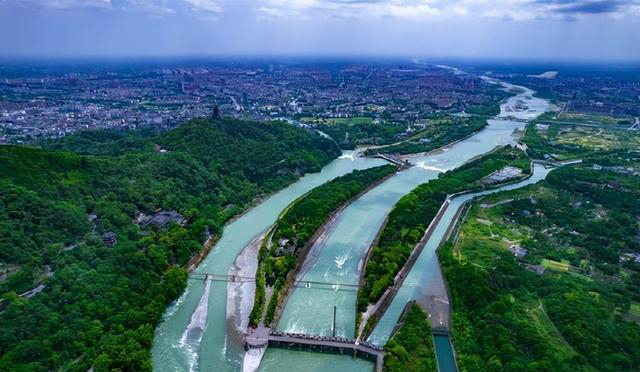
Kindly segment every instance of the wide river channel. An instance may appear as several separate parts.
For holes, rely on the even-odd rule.
[[[406,156],[415,166],[400,172],[366,193],[342,211],[331,226],[326,237],[312,249],[313,254],[301,275],[302,280],[333,283],[358,284],[362,260],[384,221],[385,217],[399,199],[419,185],[437,177],[439,173],[458,167],[473,158],[488,152],[498,146],[517,143],[514,131],[523,129],[525,122],[548,110],[549,102],[534,96],[530,89],[499,82],[515,94],[501,105],[501,112],[495,120],[488,120],[488,126],[477,134],[436,152]],[[162,372],[202,371],[209,372],[241,371],[255,370],[258,361],[246,361],[244,349],[227,316],[227,282],[189,280],[188,286],[180,298],[168,307],[156,331],[152,353],[154,370]],[[320,172],[308,175],[269,198],[227,226],[221,238],[206,258],[194,271],[202,273],[226,274],[246,245],[275,222],[279,213],[296,198],[327,181],[357,169],[363,169],[384,164],[382,160],[359,157],[349,151],[325,167]],[[337,309],[336,324],[337,336],[354,337],[356,292],[346,287],[316,287],[295,289],[288,300],[278,326],[278,330],[328,336],[331,332],[334,305]],[[398,294],[368,340],[381,345],[387,340],[407,301],[420,296],[421,286],[433,279],[437,261],[435,249],[456,209],[450,207],[412,269]],[[344,356],[269,348],[257,369],[262,372],[303,371],[372,371],[373,363]],[[519,187],[543,178],[547,172],[536,166],[533,178],[508,188]],[[465,194],[451,203],[462,203],[473,196]]]

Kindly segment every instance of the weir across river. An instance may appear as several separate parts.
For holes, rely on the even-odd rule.
[[[374,371],[381,372],[383,367],[384,353],[383,349],[365,343],[363,344],[357,343],[353,340],[337,337],[316,336],[272,331],[268,328],[263,327],[259,327],[252,333],[246,337],[245,344],[245,349],[256,348],[261,348],[269,346],[291,349],[297,349],[310,350],[319,352],[336,353],[342,355],[349,355],[374,361],[376,366]]]
[[[373,156],[377,158],[383,159],[389,162],[404,168],[407,168],[411,166],[411,164],[392,155],[383,153],[379,153]]]

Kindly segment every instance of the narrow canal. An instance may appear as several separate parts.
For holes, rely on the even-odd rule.
[[[436,354],[436,358],[439,372],[456,372],[457,368],[455,359],[450,340],[448,336],[440,335],[435,335],[433,337]]]
[[[452,199],[447,209],[434,229],[432,234],[402,286],[367,341],[377,345],[384,345],[390,336],[406,305],[410,300],[416,300],[423,308],[434,309],[430,313],[430,320],[433,327],[439,327],[448,322],[448,305],[450,301],[446,292],[444,281],[438,262],[436,250],[445,237],[449,226],[455,218],[458,211],[464,204],[472,199],[497,192],[519,188],[532,184],[544,179],[551,170],[535,163],[532,177],[520,182],[511,184],[492,190],[469,194],[464,194]],[[453,355],[448,336],[434,336],[438,364],[441,372],[456,372]]]
[[[316,249],[306,271],[302,273],[302,280],[347,283],[358,283],[361,261],[389,211],[400,198],[422,183],[434,178],[441,172],[457,167],[472,158],[484,154],[497,146],[515,143],[514,131],[523,129],[524,121],[489,120],[487,128],[471,137],[437,152],[426,154],[415,154],[406,158],[417,166],[398,173],[354,202],[339,215],[328,236]],[[214,281],[207,288],[202,281],[190,280],[185,293],[167,309],[162,322],[156,331],[152,353],[154,370],[163,372],[190,371],[242,371],[244,351],[227,318],[227,283]],[[297,197],[327,181],[356,169],[362,169],[384,164],[381,160],[354,157],[348,154],[328,165],[319,173],[305,176],[301,180],[271,197],[226,227],[220,240],[195,272],[225,274],[245,246],[274,222],[280,212]],[[282,330],[314,334],[328,334],[331,329],[333,305],[338,309],[337,335],[354,337],[356,292],[341,288],[312,288],[295,289],[287,304],[278,328]],[[262,360],[259,370],[266,372],[288,370],[323,371],[333,370],[368,371],[372,369],[372,363],[343,356],[269,349]],[[503,87],[519,91],[501,106],[500,118],[530,119],[548,109],[548,102],[534,97],[531,90],[502,83]],[[420,267],[417,263],[411,273]],[[247,363],[254,369],[256,363]]]

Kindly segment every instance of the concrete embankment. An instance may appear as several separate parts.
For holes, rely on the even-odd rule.
[[[207,256],[219,238],[215,235],[209,234],[202,246],[202,248],[198,254],[190,259],[186,266],[187,272],[192,272]]]
[[[288,299],[295,288],[294,283],[302,278],[307,271],[312,267],[319,253],[334,227],[338,217],[346,208],[365,194],[395,175],[396,171],[373,183],[356,195],[345,202],[328,216],[324,223],[320,226],[303,247],[300,251],[294,269],[288,274],[286,283],[283,289],[284,293],[280,298],[272,324],[276,328]]]
[[[397,292],[402,286],[407,275],[412,268],[423,249],[443,215],[446,211],[450,203],[450,198],[447,198],[438,211],[425,231],[424,235],[415,247],[404,265],[394,278],[394,284],[386,290],[376,304],[367,311],[363,316],[360,324],[365,324],[370,321],[375,322],[382,316],[392,302]],[[364,283],[364,275],[367,262],[365,262],[361,275],[360,283]],[[357,339],[366,339],[369,334],[362,334]],[[366,328],[373,331],[375,323]],[[386,221],[380,231],[382,232],[386,226]],[[365,328],[362,328],[358,331],[363,332]]]
[[[243,361],[243,372],[249,372],[256,369],[269,343],[271,327],[262,323],[255,329],[248,330],[248,318],[252,308],[256,290],[255,282],[245,283],[236,283],[230,282],[228,286],[229,297],[227,310],[229,327],[241,331],[236,333],[242,335],[247,352]],[[365,189],[344,203],[329,215],[325,221],[300,250],[295,267],[288,275],[283,294],[280,298],[272,324],[277,325],[288,297],[295,287],[296,280],[304,274],[315,261],[314,246],[321,247],[340,213],[354,201],[395,174],[394,172],[370,185]],[[253,276],[258,266],[258,256],[260,247],[264,238],[269,239],[270,234],[267,232],[251,241],[243,250],[236,260],[229,272],[229,276]],[[309,193],[305,193],[290,204],[280,213],[280,217],[297,202]],[[269,232],[277,227],[277,223],[270,227]]]
[[[393,285],[386,290],[376,304],[370,306],[364,314],[358,331],[359,339],[366,339],[369,335],[365,330],[371,331],[375,328],[375,324],[384,314],[397,294],[414,265],[450,205],[452,200],[471,191],[465,190],[448,196],[430,223],[421,239],[415,246],[405,264],[395,276]],[[442,279],[445,288],[435,287],[425,292],[429,293],[416,301],[431,316],[433,320],[437,320],[436,328],[449,332],[451,321],[450,298],[446,282]],[[448,239],[463,209],[461,205],[455,212],[454,216],[449,223],[444,237],[437,244],[438,248]],[[494,185],[491,189],[499,188],[511,184],[524,181],[533,175],[533,170],[526,175],[517,179]],[[443,277],[440,266],[438,261],[436,276]],[[364,282],[364,269],[361,274],[361,289]],[[379,233],[381,234],[386,225],[386,220]]]

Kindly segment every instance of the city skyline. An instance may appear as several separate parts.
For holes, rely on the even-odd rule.
[[[124,57],[293,55],[298,56],[413,56],[437,58],[456,58],[600,61],[640,61],[640,48],[630,48],[637,40],[637,34],[640,29],[640,2],[633,0],[608,1],[590,0],[458,0],[452,1],[424,0],[148,0],[0,0],[0,39],[3,45],[0,57]]]

